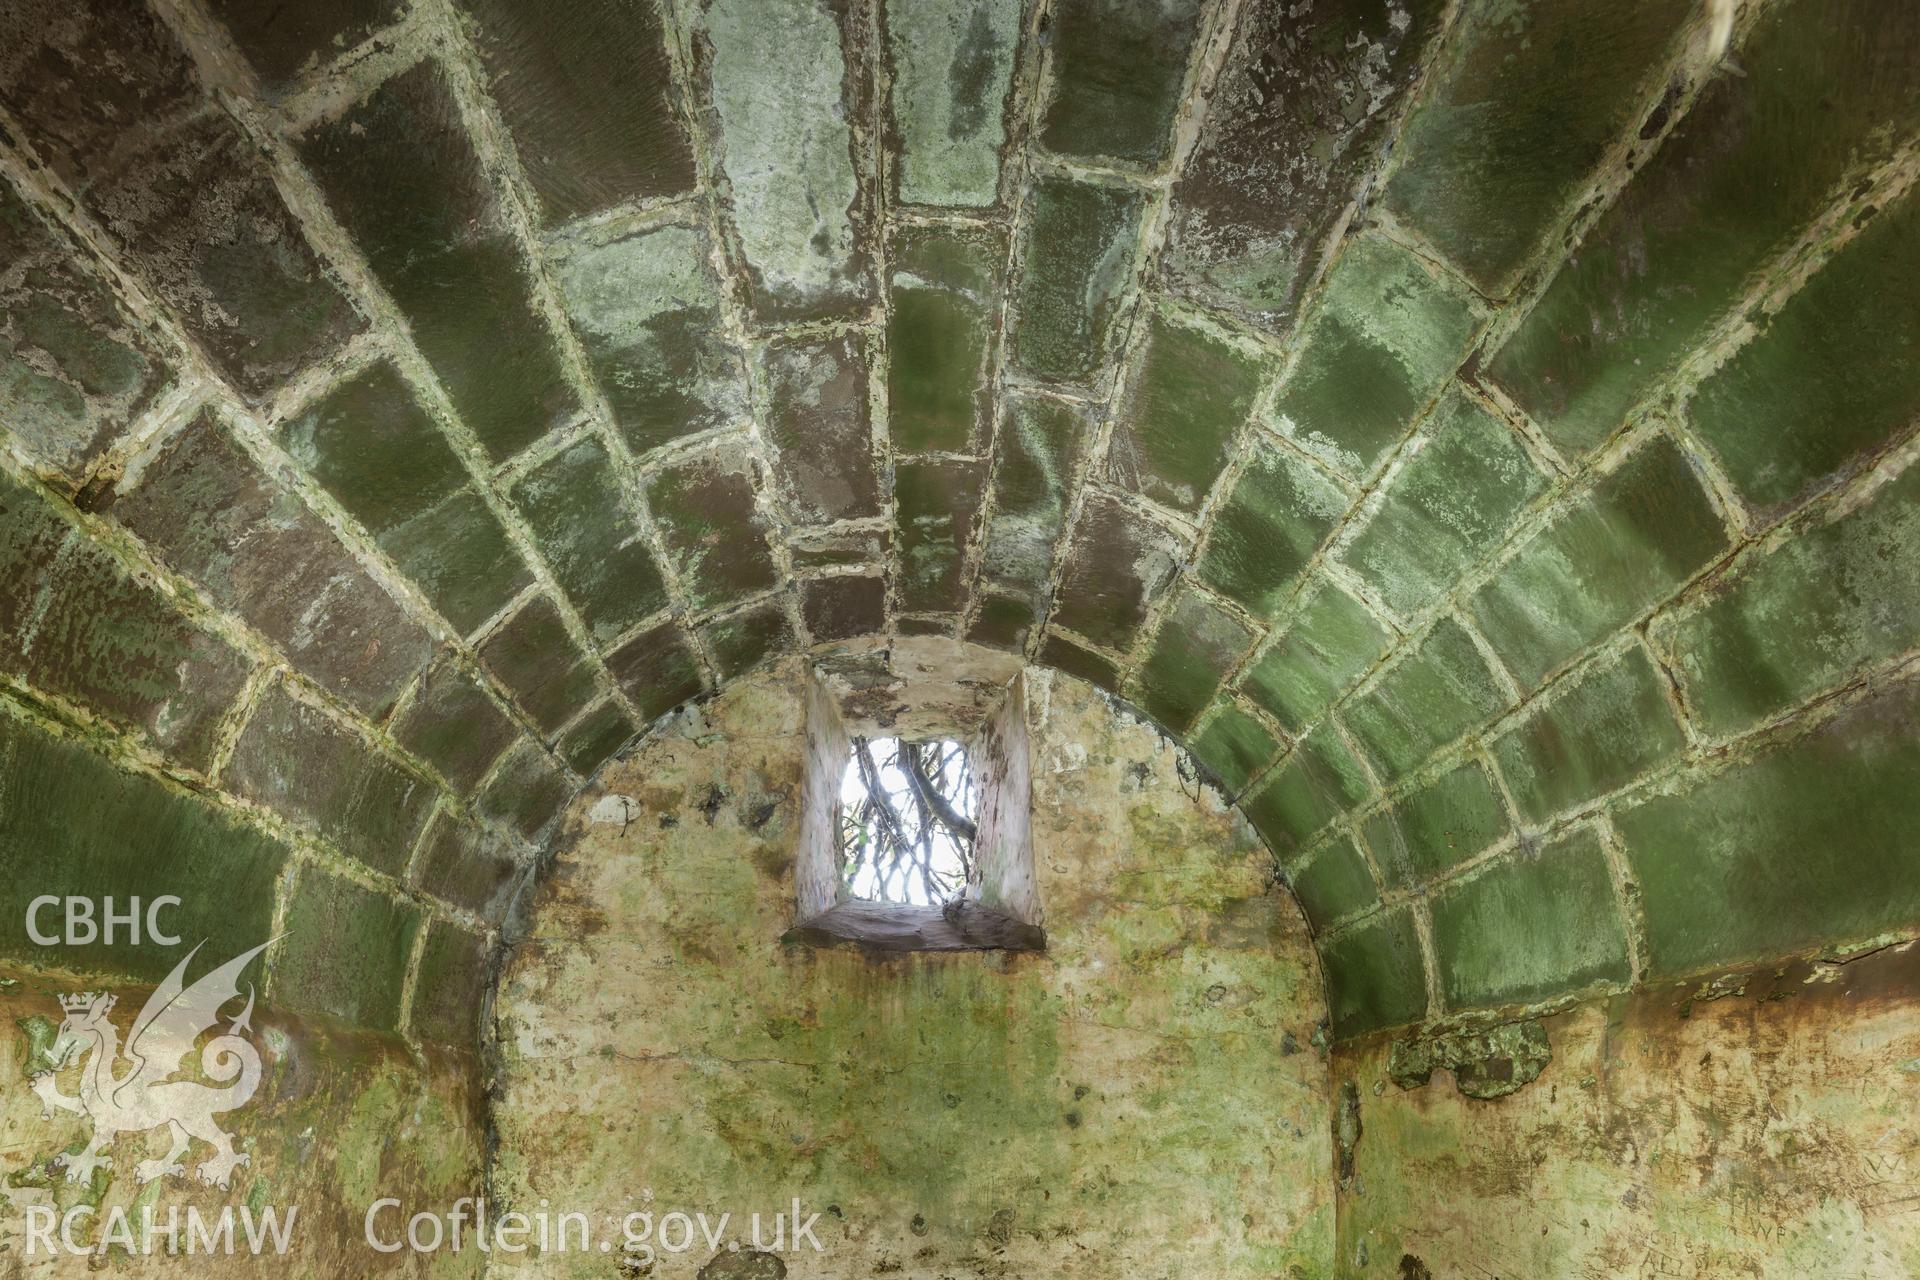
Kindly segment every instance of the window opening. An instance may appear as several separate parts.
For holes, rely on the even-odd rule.
[[[978,800],[975,776],[964,746],[951,740],[908,742],[896,738],[855,736],[840,783],[838,822],[842,882],[851,897],[871,902],[935,907],[960,898],[974,872]]]

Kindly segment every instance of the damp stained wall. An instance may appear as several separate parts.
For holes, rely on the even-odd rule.
[[[264,1068],[252,1101],[216,1118],[246,1162],[233,1170],[227,1186],[205,1185],[194,1175],[213,1149],[197,1140],[183,1157],[184,1173],[140,1183],[135,1165],[167,1154],[168,1129],[123,1133],[107,1151],[113,1161],[72,1184],[54,1157],[81,1153],[94,1131],[89,1117],[43,1108],[32,1079],[54,1067],[49,1056],[62,1017],[59,996],[104,989],[96,979],[5,966],[0,987],[0,1146],[8,1155],[0,1191],[0,1274],[21,1278],[107,1274],[135,1277],[284,1275],[292,1280],[333,1280],[345,1276],[406,1276],[465,1280],[483,1275],[484,1258],[472,1249],[423,1255],[381,1253],[365,1245],[366,1210],[382,1196],[439,1212],[483,1189],[486,1144],[483,1094],[473,1053],[412,1050],[398,1038],[329,1018],[287,1014],[262,1001],[252,1009],[252,1036]],[[192,1212],[212,1229],[227,1210],[293,1218],[285,1254],[249,1255],[244,1218],[234,1220],[235,1253],[187,1249]],[[64,1215],[87,1207],[95,1212],[73,1220],[70,1236],[79,1248],[102,1248],[96,1257],[29,1251],[25,1234],[30,1210]],[[121,1006],[110,1016],[123,1036],[153,986],[113,982]],[[54,1073],[60,1094],[78,1096],[80,1075],[95,1065],[91,1054]],[[132,1251],[109,1244],[116,1209],[133,1225],[138,1243]],[[389,1210],[376,1221],[383,1240],[404,1232],[404,1216]],[[199,1055],[193,1053],[177,1078],[170,1063],[161,1078],[196,1079]],[[160,1231],[149,1237],[139,1233],[148,1209]],[[169,1251],[164,1228],[178,1222],[177,1249]]]
[[[497,1197],[520,1206],[546,1199],[617,1219],[631,1210],[770,1214],[795,1198],[821,1214],[823,1254],[782,1255],[792,1276],[1191,1275],[1304,1278],[1325,1276],[1333,1227],[1323,997],[1303,918],[1272,879],[1256,837],[1162,736],[1075,678],[1029,674],[1034,852],[1049,949],[1043,954],[966,953],[871,960],[856,952],[782,947],[793,910],[792,870],[807,749],[800,664],[787,662],[676,718],[577,800],[500,988]],[[502,1275],[601,1276],[605,1260],[554,1255],[495,1263]],[[709,1253],[661,1255],[655,1276],[691,1276]]]
[[[1553,1057],[1534,1082],[1492,1101],[1465,1097],[1443,1069],[1424,1086],[1404,1091],[1388,1078],[1391,1036],[1341,1046],[1332,1063],[1336,1089],[1354,1088],[1359,1121],[1350,1177],[1341,1177],[1335,1275],[1343,1280],[1430,1280],[1466,1276],[1519,1280],[1653,1279],[1896,1280],[1920,1273],[1920,1157],[1913,1120],[1920,1101],[1920,948],[1910,942],[1844,962],[1802,962],[1582,1004],[1543,1020]]]

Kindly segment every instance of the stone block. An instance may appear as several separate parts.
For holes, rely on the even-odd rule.
[[[153,347],[109,289],[75,264],[70,246],[4,184],[0,185],[0,275],[0,421],[33,458],[77,484],[93,461],[129,427],[166,381],[169,374]]]
[[[1435,751],[1510,706],[1510,698],[1467,633],[1451,616],[1442,620],[1367,691],[1351,699],[1342,711],[1343,719],[1378,772],[1386,779],[1403,778]]]
[[[919,460],[904,458],[895,463],[896,524],[900,559],[899,603],[902,610],[957,612],[964,605],[963,572],[983,494],[987,467],[986,460],[929,459]]]
[[[277,683],[262,696],[241,735],[222,782],[232,790],[312,832],[373,869],[397,876],[404,874],[419,833],[430,815],[439,792],[430,783],[324,712],[293,697]]]
[[[1431,901],[1435,958],[1446,1000],[1451,1008],[1473,1008],[1534,1002],[1600,984],[1624,984],[1631,976],[1628,948],[1613,883],[1598,837],[1584,827],[1543,848],[1536,856],[1509,856],[1445,886]]]
[[[1666,699],[1665,678],[1637,645],[1614,658],[1604,659],[1562,682],[1529,706],[1527,713],[1491,749],[1523,819],[1539,823],[1615,789],[1682,752],[1687,744]]]
[[[1183,587],[1163,619],[1153,644],[1134,679],[1137,702],[1149,715],[1176,735],[1183,735],[1213,699],[1216,690],[1254,643],[1255,637],[1246,624],[1203,594]]]
[[[1341,559],[1365,577],[1389,607],[1405,619],[1429,607],[1498,546],[1522,511],[1543,489],[1546,481],[1512,430],[1457,390],[1448,392],[1419,431],[1398,468],[1383,483],[1384,496],[1362,530],[1342,551]]]
[[[418,907],[311,866],[301,870],[286,912],[283,939],[273,965],[269,994],[276,1006],[334,1016],[354,1025],[398,1032],[402,997],[417,934],[423,923]]]
[[[505,459],[574,416],[579,407],[546,324],[534,312],[531,270],[508,228],[508,220],[437,63],[430,60],[383,83],[365,101],[309,130],[299,149],[332,208],[407,321],[411,337],[437,375],[460,416],[496,462]]]
[[[1739,298],[1752,276],[1797,237],[1851,177],[1886,158],[1920,125],[1920,97],[1911,92],[1913,54],[1920,45],[1920,11],[1863,0],[1795,0],[1768,9],[1594,228],[1490,364],[1491,374],[1564,451],[1583,452],[1610,436],[1639,401],[1685,357]]]
[[[666,36],[654,5],[613,0],[573,0],[559,22],[551,12],[506,0],[461,0],[471,17],[471,32],[490,79],[493,98],[515,142],[521,166],[550,223],[590,214],[626,201],[669,196],[693,190],[695,174],[691,146],[677,109]]]
[[[1410,911],[1403,907],[1384,912],[1319,946],[1326,977],[1330,1020],[1335,1037],[1345,1039],[1383,1028],[1407,1025],[1423,1019],[1428,1011],[1424,963]]]
[[[1130,648],[1146,618],[1148,606],[1165,588],[1189,550],[1185,537],[1152,522],[1129,507],[1101,492],[1087,498],[1066,555],[1055,600],[1054,622],[1099,644],[1123,651]]]
[[[1364,768],[1331,725],[1323,725],[1296,743],[1293,749],[1254,791],[1242,799],[1240,806],[1277,856],[1285,857],[1296,850],[1309,846],[1326,825],[1365,799],[1372,788]]]
[[[705,237],[693,228],[667,226],[570,253],[556,263],[553,272],[588,362],[628,446],[643,453],[686,435],[722,428],[744,417],[749,407],[745,370],[725,334],[720,286],[713,273]]]
[[[1106,463],[1111,480],[1158,503],[1191,514],[1199,509],[1232,456],[1265,374],[1260,362],[1249,351],[1156,309],[1147,316],[1147,334],[1132,380],[1121,400]]]
[[[635,705],[642,719],[648,723],[702,692],[703,686],[698,660],[677,626],[668,622],[633,638],[606,657],[609,671]]]
[[[519,704],[542,730],[553,732],[585,706],[599,688],[595,673],[571,638],[555,605],[544,597],[534,597],[490,635],[478,648],[479,658],[514,695]]]
[[[32,942],[24,927],[29,902],[38,896],[114,897],[117,910],[136,896],[146,903],[166,894],[181,899],[161,915],[166,927],[188,945],[205,943],[209,954],[225,960],[268,940],[272,933],[275,886],[288,857],[286,846],[230,811],[163,781],[117,768],[81,741],[58,736],[7,715],[0,715],[0,902],[11,925],[0,933],[0,953],[40,968],[89,971],[157,982],[177,964],[183,952],[167,946],[93,944],[44,947]]]
[[[1464,358],[1485,314],[1471,291],[1402,247],[1378,235],[1351,239],[1330,272],[1323,293],[1302,330],[1296,360],[1282,386],[1273,411],[1279,429],[1347,477],[1364,477],[1411,431],[1419,414],[1442,388]]]
[[[1204,583],[1260,616],[1272,618],[1293,592],[1298,575],[1350,504],[1345,491],[1301,456],[1267,441],[1256,441],[1248,464],[1219,510],[1195,571]]]
[[[889,433],[896,453],[926,452],[977,453],[986,438],[992,403],[992,365],[1006,251],[999,236],[970,229],[907,226],[896,233],[892,247],[887,325]]]
[[[527,522],[555,577],[598,641],[607,641],[665,608],[669,602],[664,580],[634,517],[606,446],[589,435],[538,465],[515,483],[510,495]]]
[[[1510,825],[1505,805],[1482,765],[1469,759],[1407,793],[1390,808],[1367,818],[1362,833],[1389,887],[1414,887],[1474,856],[1509,833]]]
[[[727,196],[748,276],[752,309],[763,322],[797,320],[853,311],[869,298],[868,192],[856,154],[851,122],[865,117],[856,87],[866,83],[864,37],[855,10],[817,0],[705,0],[696,8],[699,42],[695,57],[708,71],[716,148],[727,180]]]
[[[773,588],[778,578],[763,521],[756,506],[751,460],[745,455],[715,450],[682,460],[653,473],[647,481],[648,500],[657,530],[692,609],[699,612],[720,607]]]
[[[392,726],[392,733],[401,746],[433,765],[461,795],[469,795],[504,749],[520,735],[514,721],[491,700],[472,677],[451,656],[442,656],[423,671],[414,691]]]
[[[203,413],[168,442],[142,471],[132,492],[109,496],[104,505],[111,515],[146,541],[177,570],[195,580],[219,605],[234,611],[280,647],[297,668],[374,720],[383,716],[431,652],[433,642],[359,566],[334,534],[296,495],[260,471],[209,413]]]
[[[1051,96],[1040,116],[1037,133],[1043,146],[1058,154],[1093,160],[1120,160],[1147,168],[1162,165],[1171,153],[1173,123],[1181,105],[1189,56],[1201,28],[1202,0],[1159,0],[1151,5],[1122,0],[1060,0],[1051,10],[1050,71]]]
[[[767,400],[765,435],[778,452],[777,473],[794,519],[809,523],[880,515],[880,492],[875,463],[865,344],[850,335],[821,342],[769,345],[760,352],[760,368]]]
[[[1017,278],[1009,300],[1010,353],[1015,367],[1035,378],[1065,384],[1091,384],[1105,365],[1122,297],[1130,281],[1146,198],[1126,188],[1099,186],[1067,178],[1039,177],[1030,185],[1028,217],[1018,252]]]
[[[892,77],[891,103],[892,149],[897,156],[896,192],[901,203],[979,208],[996,204],[1023,10],[1020,0],[925,0],[897,2],[884,12]]]
[[[1471,613],[1489,642],[1524,688],[1532,688],[1587,647],[1622,627],[1671,594],[1726,547],[1727,533],[1685,457],[1668,438],[1652,438],[1536,533],[1469,602]]]
[[[1693,607],[1657,624],[1653,636],[1668,654],[1682,682],[1691,711],[1710,734],[1735,734],[1853,677],[1859,670],[1910,649],[1920,628],[1920,467],[1910,466],[1862,506],[1839,517],[1826,516],[1764,550],[1749,554],[1712,580]]]
[[[1290,617],[1276,628],[1279,637],[1240,681],[1241,692],[1275,716],[1287,729],[1297,731],[1311,722],[1385,655],[1394,638],[1365,605],[1332,580],[1323,578],[1308,586]]]
[[[1358,190],[1369,176],[1437,32],[1444,6],[1432,0],[1335,0],[1304,10],[1291,0],[1255,0],[1245,5],[1214,90],[1198,143],[1174,187],[1165,272],[1173,287],[1213,305],[1231,308],[1269,329],[1284,330]]]
[[[1375,904],[1379,899],[1378,892],[1362,856],[1350,837],[1338,835],[1302,858],[1287,877],[1287,882],[1316,933],[1324,933],[1335,923]]]

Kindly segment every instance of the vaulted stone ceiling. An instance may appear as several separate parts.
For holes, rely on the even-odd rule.
[[[1263,833],[1319,935],[1339,1035],[1871,939],[1920,918],[1912,861],[1916,522],[1913,423],[1920,407],[1919,8],[1854,0],[1392,3],[1362,0],[574,3],[0,2],[0,551],[8,869],[133,883],[159,865],[212,887],[199,931],[240,944],[293,923],[273,981],[279,998],[428,1038],[462,1038],[502,912],[565,798],[653,720],[781,652],[868,637],[938,635],[1019,652],[1123,696],[1191,747]]]

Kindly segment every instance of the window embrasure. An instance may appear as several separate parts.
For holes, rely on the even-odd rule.
[[[973,875],[978,797],[972,766],[964,745],[947,739],[917,742],[854,736],[839,793],[838,829],[842,882],[851,897],[864,901],[932,906],[960,899]]]
[[[795,869],[796,923],[785,936],[787,943],[821,947],[855,945],[871,952],[1045,949],[1032,854],[1024,682],[1016,677],[998,706],[962,741],[957,737],[893,738],[866,726],[861,734],[851,733],[835,700],[819,681],[809,683],[805,799]]]

